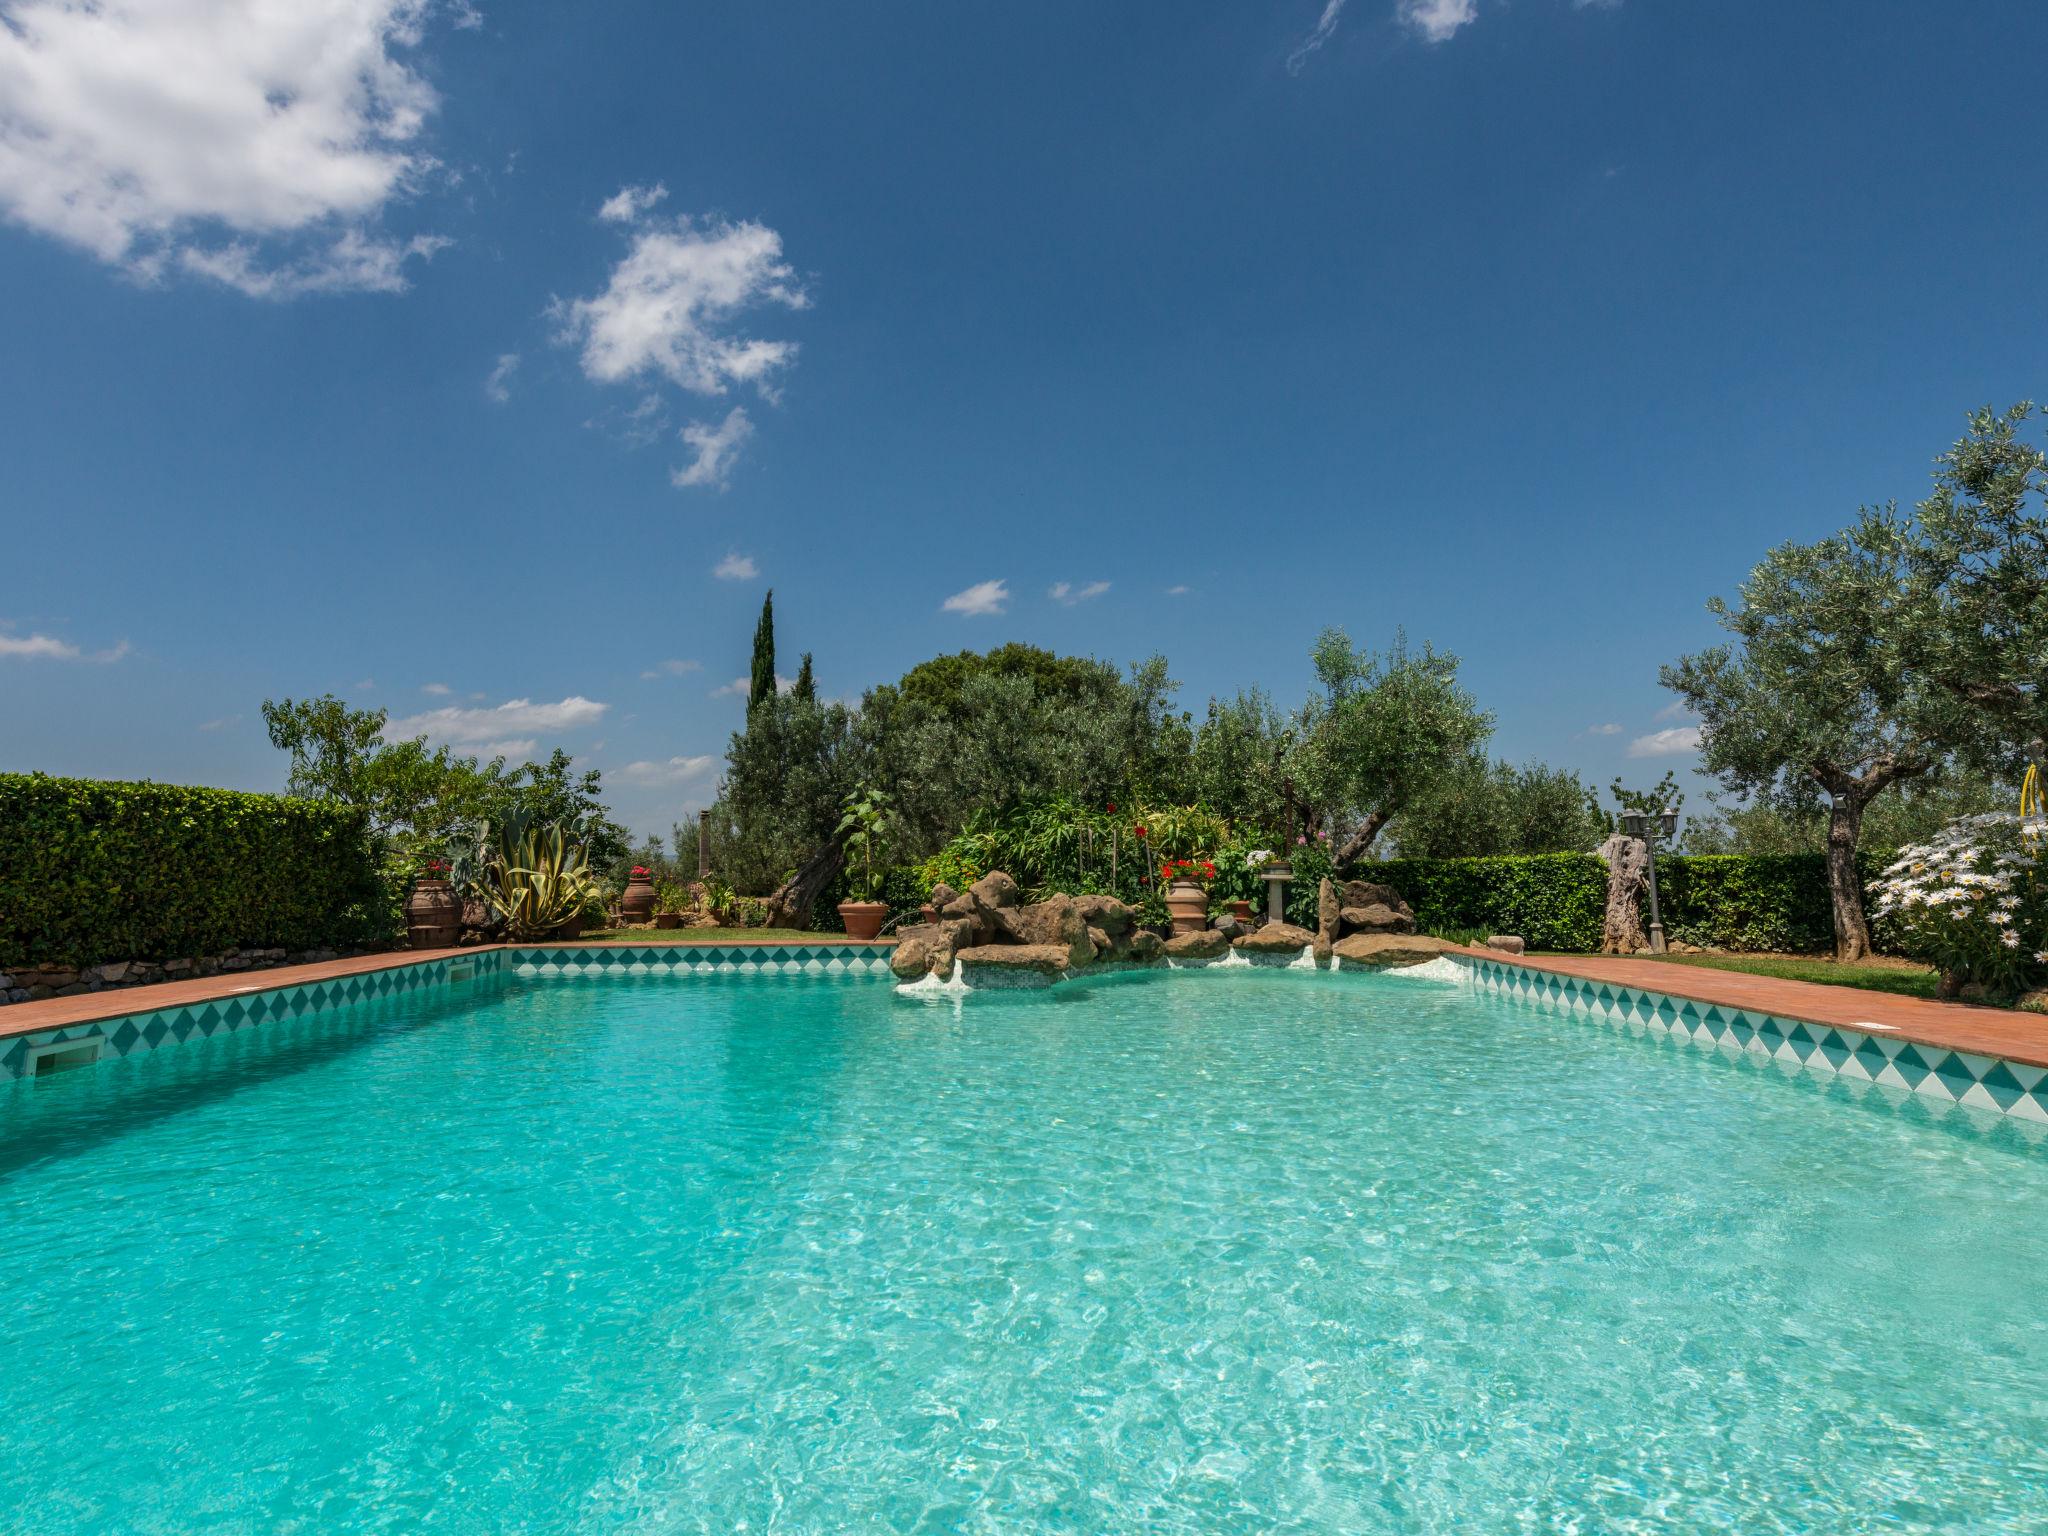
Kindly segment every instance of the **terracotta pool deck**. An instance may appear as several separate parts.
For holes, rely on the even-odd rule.
[[[2048,1015],[1929,1000],[1840,986],[1789,980],[1670,963],[1599,956],[1521,956],[1466,946],[1457,952],[1471,957],[1659,993],[1678,998],[1905,1039],[1917,1045],[1938,1047],[2035,1066],[2048,1066]]]

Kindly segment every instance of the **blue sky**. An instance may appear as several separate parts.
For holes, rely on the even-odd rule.
[[[223,0],[0,1],[0,767],[272,788],[283,778],[258,716],[263,697],[335,692],[467,746],[558,743],[605,770],[627,821],[657,831],[712,792],[763,587],[774,585],[786,672],[808,648],[827,693],[850,696],[934,652],[1016,639],[1123,660],[1163,650],[1191,707],[1255,681],[1297,699],[1319,627],[1383,645],[1398,626],[1463,656],[1469,685],[1500,717],[1497,751],[1648,781],[1691,760],[1655,668],[1715,634],[1703,608],[1774,542],[1829,532],[1865,501],[1914,498],[1969,407],[2037,394],[2044,314],[2037,62],[2048,49],[2048,8],[2023,5],[1344,0],[1331,4],[790,8],[351,1],[268,9]]]

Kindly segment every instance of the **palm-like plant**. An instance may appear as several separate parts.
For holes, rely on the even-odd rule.
[[[482,853],[474,885],[477,895],[505,924],[512,939],[537,939],[561,928],[586,908],[596,884],[583,845],[570,841],[559,823],[540,824],[515,813],[493,826],[485,823],[479,839]]]

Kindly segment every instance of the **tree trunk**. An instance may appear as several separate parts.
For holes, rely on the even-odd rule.
[[[815,905],[819,897],[840,871],[843,861],[843,847],[835,836],[815,851],[791,877],[768,898],[768,924],[774,927],[808,929],[812,925]]]
[[[1605,840],[1596,853],[1608,865],[1609,875],[1602,939],[1603,954],[1630,954],[1649,948],[1639,899],[1648,886],[1649,851],[1644,840],[1616,833]]]
[[[1848,793],[1831,794],[1826,860],[1835,938],[1835,959],[1844,962],[1862,959],[1871,954],[1871,941],[1855,857],[1867,798]]]
[[[1361,824],[1333,854],[1334,864],[1341,869],[1347,867],[1363,857],[1390,818],[1390,813],[1378,809],[1369,814]]]

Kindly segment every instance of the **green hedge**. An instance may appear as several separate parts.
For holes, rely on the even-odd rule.
[[[1463,859],[1399,859],[1358,867],[1354,875],[1390,884],[1414,906],[1420,924],[1427,929],[1475,929],[1522,936],[1533,950],[1591,952],[1600,948],[1607,878],[1605,865],[1590,853]],[[1669,940],[1729,949],[1821,952],[1833,947],[1832,915],[1823,854],[1663,856],[1658,859],[1660,906]],[[1865,883],[1892,855],[1867,851],[1858,859]],[[1882,949],[1885,936],[1881,929],[1875,935]]]
[[[205,788],[0,774],[0,970],[37,965],[89,965],[118,960],[190,958],[236,947],[345,947],[389,940],[387,902],[370,855],[362,812],[331,803]]]

